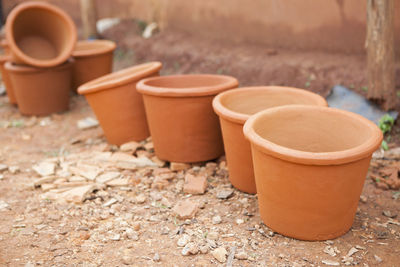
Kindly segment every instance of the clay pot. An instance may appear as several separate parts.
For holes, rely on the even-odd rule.
[[[3,39],[0,41],[0,45],[3,51],[4,56],[5,55],[9,55],[11,54],[8,43],[7,43],[6,39]]]
[[[72,58],[65,63],[59,66],[51,68],[37,68],[24,65],[18,65],[6,61],[5,68],[8,72],[16,98],[17,99],[20,112],[25,115],[48,115],[52,113],[68,110],[69,102],[69,96],[71,88],[71,71],[73,62]]]
[[[325,99],[318,95],[305,90],[287,87],[273,86],[267,86],[263,87],[248,87],[231,90],[222,93],[215,97],[213,101],[213,105],[215,112],[219,115],[223,138],[225,151],[229,172],[229,178],[232,185],[238,189],[247,193],[255,194],[256,190],[251,153],[250,144],[245,138],[243,134],[243,125],[250,116],[255,113],[265,109],[283,105],[296,104],[327,106]]]
[[[73,67],[73,87],[75,92],[80,85],[81,85],[96,78],[103,76],[112,72],[113,54],[114,49],[115,51],[116,45],[114,42],[107,40],[93,40],[91,41],[79,41],[76,46],[72,54],[75,60],[75,63]]]
[[[6,25],[6,38],[12,54],[12,61],[16,63],[25,64],[40,67],[53,67],[62,64],[70,57],[75,45],[77,37],[76,28],[71,18],[62,10],[52,5],[42,2],[31,1],[20,4],[10,12],[7,18]]]
[[[238,86],[238,82],[234,77],[219,75],[173,75],[146,79],[139,82],[137,86],[138,90],[143,96],[147,117],[156,155],[159,159],[175,162],[199,162],[217,158],[224,153],[222,140],[218,118],[212,108],[212,100],[215,95],[221,92]]]
[[[275,231],[289,237],[305,240],[323,240],[332,239],[342,235],[348,231],[353,222],[358,202],[367,173],[372,153],[380,146],[383,137],[379,128],[372,122],[359,115],[342,110],[324,107],[310,106],[289,105],[269,109],[260,112],[250,117],[244,125],[244,134],[251,144],[260,213],[262,219],[266,225]]]
[[[12,85],[8,72],[5,68],[4,66],[6,62],[10,60],[10,57],[7,55],[0,55],[0,67],[1,77],[5,87],[9,101],[12,104],[16,105],[17,103],[16,99]]]
[[[144,64],[138,65],[109,74],[91,81],[82,85],[78,89],[78,93],[85,96],[100,123],[108,142],[116,145],[120,145],[129,141],[140,141],[148,137],[149,133],[142,97],[136,90],[136,83],[141,79],[152,76],[157,76],[162,65],[160,62],[152,62]]]

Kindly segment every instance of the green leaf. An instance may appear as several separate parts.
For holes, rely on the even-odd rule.
[[[389,148],[387,143],[384,139],[381,144],[382,150],[383,148],[386,152]]]
[[[394,124],[394,118],[389,115],[390,114],[386,114],[380,118],[378,125],[382,132],[385,134],[391,131],[392,128]]]

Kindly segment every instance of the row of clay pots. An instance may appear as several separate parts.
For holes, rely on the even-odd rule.
[[[162,63],[151,62],[110,74],[82,85],[78,90],[80,94],[84,94],[97,116],[109,142],[118,145],[131,140],[139,141],[151,135],[157,157],[167,161],[190,162],[204,161],[217,158],[223,154],[221,134],[218,118],[212,109],[219,115],[229,171],[229,179],[237,189],[250,193],[257,193],[261,217],[267,226],[283,235],[308,240],[322,240],[334,238],[343,234],[351,227],[372,153],[380,145],[382,134],[375,124],[353,113],[330,108],[322,97],[301,89],[269,86],[234,89],[239,84],[234,77],[219,75],[189,75],[157,76]]]
[[[107,40],[81,41],[76,44],[76,28],[70,17],[60,9],[47,3],[33,1],[18,5],[7,17],[6,28],[7,41],[1,42],[5,53],[0,59],[0,68],[10,103],[18,105],[21,113],[27,115],[45,115],[68,110],[70,90],[76,91],[78,86],[93,79],[104,75],[112,71],[112,60],[115,43]]]

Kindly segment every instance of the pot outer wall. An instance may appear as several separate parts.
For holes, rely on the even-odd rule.
[[[372,156],[354,162],[338,165],[305,165],[290,162],[273,157],[260,151],[256,146],[252,144],[252,152],[260,215],[264,223],[269,227],[280,234],[302,240],[329,240],[345,234],[352,226],[365,179]]]
[[[0,69],[2,80],[4,84],[7,94],[10,103],[17,106],[17,102],[13,87],[12,86],[11,80],[8,72],[5,68],[5,62],[10,59],[7,57],[3,57],[5,58],[0,58]]]
[[[143,94],[147,118],[149,118],[149,126],[156,154],[159,159],[175,162],[200,162],[215,159],[224,154],[224,151],[219,121],[217,115],[213,112],[212,101],[215,95],[190,97],[161,97],[147,94]]]
[[[106,137],[107,141],[112,144],[119,145],[131,141],[142,141],[151,135],[148,128],[144,105],[142,95],[137,92],[136,85],[138,81],[137,81],[120,86],[118,86],[104,90],[100,90],[96,92],[85,94],[86,98],[97,117]],[[149,77],[155,77],[159,74],[148,76]]]
[[[220,122],[222,131],[224,147],[229,170],[229,179],[233,186],[244,192],[252,194],[257,193],[256,185],[254,177],[253,165],[250,142],[245,137],[243,133],[243,124],[234,122],[227,120],[220,116]]]
[[[28,72],[6,69],[8,71],[17,101],[20,112],[24,115],[32,115],[43,116],[58,112],[69,110],[69,100],[71,88],[71,74],[72,62],[67,62],[68,66],[43,69],[36,67],[34,72]]]
[[[73,80],[73,91],[77,93],[77,88],[81,85],[92,80],[112,72],[113,60],[113,51],[97,55],[84,56],[74,57],[75,61],[73,68],[73,74],[72,76]]]

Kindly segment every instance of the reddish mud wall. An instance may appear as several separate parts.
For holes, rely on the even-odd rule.
[[[251,0],[127,0],[97,0],[98,14],[100,18],[111,17],[136,18],[148,21],[157,21],[163,29],[174,29],[197,34],[206,38],[213,38],[233,42],[248,42],[264,44],[271,47],[307,50],[317,50],[337,52],[363,53],[366,29],[366,0]],[[80,24],[79,0],[47,0],[62,7]],[[3,0],[3,9],[6,14],[19,0]],[[400,17],[396,15],[396,32],[400,32]],[[400,10],[400,1],[395,1],[396,11]],[[396,35],[396,45],[400,45],[400,38]]]

